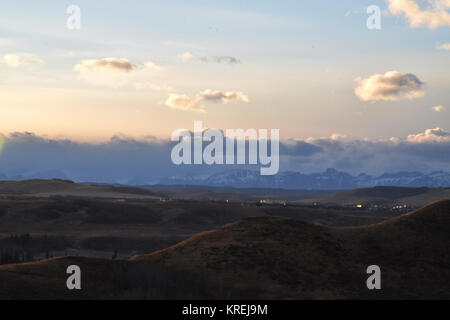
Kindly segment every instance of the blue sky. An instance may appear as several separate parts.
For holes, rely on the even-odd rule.
[[[13,132],[32,132],[37,138],[95,143],[108,141],[114,135],[135,140],[154,138],[165,141],[176,128],[192,128],[194,120],[202,120],[206,127],[227,128],[277,128],[285,141],[346,141],[348,146],[357,141],[376,143],[447,143],[450,137],[450,60],[449,5],[447,0],[424,1],[417,8],[415,0],[327,1],[111,1],[18,1],[2,3],[0,17],[0,130],[7,140]],[[368,5],[378,5],[382,13],[380,30],[369,30],[366,26]],[[81,27],[78,31],[66,28],[68,5],[78,5],[81,11]],[[429,168],[419,162],[413,168]]]
[[[412,29],[403,15],[397,16],[387,13],[388,3],[381,1],[137,1],[110,1],[57,1],[19,1],[3,4],[0,22],[0,54],[27,54],[39,57],[44,63],[40,66],[13,69],[1,66],[2,81],[0,85],[11,94],[1,100],[11,108],[3,124],[5,132],[29,130],[37,133],[89,139],[107,138],[116,133],[138,136],[151,134],[163,138],[176,128],[189,126],[199,116],[212,127],[281,128],[283,137],[320,137],[337,133],[353,137],[385,138],[403,136],[436,127],[450,128],[450,118],[429,110],[434,106],[446,104],[450,100],[448,87],[449,51],[435,48],[449,41],[448,25],[431,30],[425,26]],[[244,92],[250,99],[250,103],[235,102],[222,106],[209,106],[203,115],[164,108],[167,93],[150,91],[141,93],[123,84],[115,85],[80,80],[73,67],[83,59],[100,59],[108,57],[125,58],[139,66],[150,60],[165,69],[165,74],[141,76],[140,81],[149,81],[158,86],[171,86],[175,93],[192,97],[205,89]],[[413,100],[362,102],[354,96],[355,78],[381,74],[392,70],[416,75],[425,85],[425,97]],[[196,58],[226,56],[236,57],[241,63],[234,65],[207,63],[181,63],[177,57],[186,52],[193,54]],[[385,14],[381,18],[382,30],[368,30],[366,7],[377,4]],[[81,8],[81,30],[66,29],[67,8],[72,3]],[[80,116],[80,113],[105,118],[101,125]],[[22,114],[42,115],[33,121],[22,121]],[[30,97],[18,102],[15,96]],[[55,122],[65,122],[64,126],[58,127]],[[71,123],[63,118],[71,114]],[[154,118],[163,119],[155,124]]]

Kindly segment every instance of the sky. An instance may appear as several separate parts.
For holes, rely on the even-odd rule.
[[[320,141],[345,146],[346,154],[340,158],[326,150],[323,166],[335,165],[355,171],[406,170],[428,170],[446,168],[449,159],[450,123],[450,0],[293,1],[235,0],[151,1],[49,1],[18,1],[2,3],[0,17],[0,131],[4,136],[5,145],[3,153],[7,153],[7,146],[27,139],[89,146],[115,144],[116,140],[165,143],[177,128],[192,129],[195,120],[201,120],[209,128],[279,129],[282,140],[288,145],[303,146],[308,143],[325,150]],[[401,150],[401,145],[439,149],[439,154],[430,154],[433,164],[427,159],[386,164],[386,157],[379,161],[384,165],[352,165],[350,152],[363,153],[369,144]],[[282,169],[311,170],[320,169],[307,160],[287,159]],[[369,29],[367,7],[377,5],[381,11],[379,29]],[[75,11],[67,11],[72,4],[80,9],[79,28],[72,29]],[[355,144],[362,147],[356,152],[352,148]]]

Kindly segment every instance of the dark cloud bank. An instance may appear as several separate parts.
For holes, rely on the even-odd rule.
[[[260,166],[190,165],[176,166],[172,164],[170,156],[174,143],[149,137],[139,140],[117,136],[104,143],[81,143],[68,140],[59,140],[49,139],[29,133],[15,133],[5,137],[0,157],[0,177],[4,179],[45,178],[64,178],[76,181],[141,184],[155,184],[170,176],[183,177],[187,176],[204,177],[220,172],[242,168],[258,170]],[[407,138],[386,141],[346,140],[328,138],[291,141],[286,141],[280,144],[280,175],[287,171],[296,171],[304,173],[323,172],[329,167],[355,175],[362,173],[376,175],[388,172],[412,171],[429,172],[439,170],[450,171],[450,140],[441,134],[436,136],[412,135]]]

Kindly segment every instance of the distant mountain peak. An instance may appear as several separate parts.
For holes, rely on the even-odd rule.
[[[303,174],[299,172],[288,171],[280,173],[274,176],[261,176],[257,170],[237,169],[225,171],[213,174],[205,178],[188,176],[173,178],[169,177],[161,180],[160,183],[170,185],[178,184],[191,185],[198,185],[218,187],[253,188],[269,188],[292,189],[315,190],[345,190],[350,189],[383,186],[414,187],[450,187],[450,172],[438,171],[427,174],[419,172],[403,172],[385,173],[379,176],[372,176],[365,173],[360,173],[357,177],[345,172],[339,171],[334,168],[329,168],[321,173],[317,173]]]

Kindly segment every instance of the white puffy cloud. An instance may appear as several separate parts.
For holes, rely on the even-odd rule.
[[[416,142],[420,143],[427,142],[450,142],[450,132],[448,132],[438,127],[437,128],[424,130],[426,131],[425,132],[416,134],[412,134],[407,137],[407,141],[412,142]]]
[[[433,111],[437,112],[441,112],[445,111],[445,107],[441,105],[437,105],[432,107]]]
[[[158,71],[162,70],[162,67],[158,65],[152,61],[148,61],[144,63],[144,66],[148,68],[153,69]]]
[[[186,111],[205,112],[205,107],[200,103],[203,101],[210,101],[225,104],[233,100],[240,100],[244,102],[249,102],[249,98],[243,93],[234,91],[228,92],[222,92],[222,91],[206,89],[198,94],[193,98],[190,97],[184,94],[179,94],[171,93],[165,103],[169,108],[181,110]]]
[[[171,93],[165,103],[169,108],[174,109],[185,111],[201,112],[205,112],[204,107],[200,105],[197,101],[184,94],[181,94]]]
[[[3,57],[3,61],[7,66],[17,68],[15,67],[19,67],[34,64],[40,64],[45,63],[40,59],[30,54],[8,54]]]
[[[355,95],[360,99],[364,101],[375,101],[379,100],[394,101],[407,98],[408,99],[413,99],[423,97],[425,93],[423,87],[423,82],[415,75],[410,73],[404,74],[397,71],[390,71],[383,74],[375,74],[367,78],[362,78],[358,77],[356,80],[357,86],[355,89]]]
[[[147,61],[140,65],[136,65],[128,59],[122,58],[105,58],[101,59],[96,59],[82,60],[72,68],[79,74],[79,79],[91,84],[99,86],[103,86],[115,88],[132,88],[140,90],[165,91],[170,92],[174,89],[166,84],[165,69],[152,61]]]
[[[127,59],[123,58],[104,58],[102,59],[97,59],[81,60],[78,64],[74,66],[74,70],[80,72],[98,71],[115,72],[129,72],[135,69],[137,67]]]
[[[226,92],[219,91],[217,90],[215,91],[208,89],[200,93],[197,97],[198,100],[201,100],[219,102],[226,103],[232,100],[240,100],[245,102],[249,102],[249,98],[244,94],[241,92],[234,92],[236,91]]]
[[[391,14],[398,16],[404,16],[408,21],[410,26],[413,28],[424,26],[433,29],[445,26],[450,26],[450,13],[447,11],[450,7],[450,0],[429,0],[421,1],[427,5],[422,9],[417,0],[386,0],[388,4],[388,9]]]

